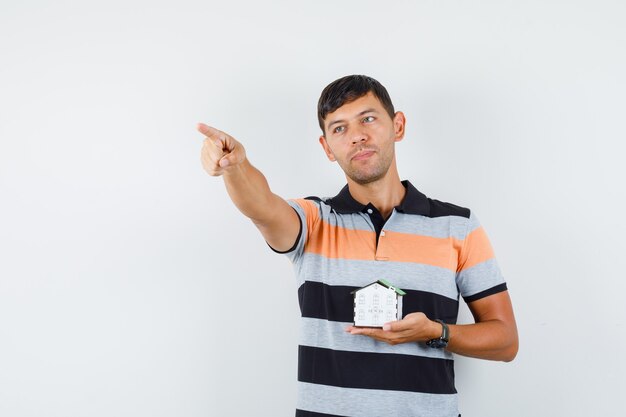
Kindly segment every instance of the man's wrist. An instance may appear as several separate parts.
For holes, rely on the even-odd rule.
[[[447,348],[450,337],[449,333],[449,329],[446,323],[439,319],[435,320],[441,329],[441,333],[426,342],[427,346],[438,349]]]
[[[246,157],[242,162],[230,167],[224,170],[223,176],[230,178],[236,178],[240,176],[245,176],[251,165]]]
[[[436,321],[430,320],[430,327],[428,335],[427,340],[437,339],[441,337],[443,328],[442,329],[442,324]]]

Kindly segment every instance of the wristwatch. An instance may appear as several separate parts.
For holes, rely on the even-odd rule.
[[[447,347],[449,340],[449,330],[448,325],[439,319],[434,320],[442,325],[442,335],[438,338],[432,339],[426,342],[427,345],[432,348],[437,348],[439,349]]]

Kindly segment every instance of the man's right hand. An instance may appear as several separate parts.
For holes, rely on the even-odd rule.
[[[203,167],[208,174],[212,176],[221,176],[230,169],[244,162],[246,158],[244,147],[231,136],[221,131],[202,123],[198,123],[197,130],[206,136],[201,153],[201,159]]]
[[[228,134],[199,122],[197,126],[198,131],[206,136],[201,153],[201,159],[203,167],[210,176],[222,176],[228,193],[232,201],[243,214],[252,220],[270,246],[278,251],[285,251],[292,248],[300,232],[300,220],[294,209],[282,198],[272,193],[266,180],[262,173],[249,163],[243,146]]]

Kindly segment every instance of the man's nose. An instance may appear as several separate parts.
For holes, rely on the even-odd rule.
[[[352,139],[352,143],[355,144],[362,142],[367,140],[367,136],[364,131],[360,129],[356,129],[354,132]]]

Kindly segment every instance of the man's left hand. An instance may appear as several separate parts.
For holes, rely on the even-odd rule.
[[[389,344],[393,345],[410,342],[421,342],[440,337],[442,331],[442,327],[439,323],[429,320],[424,313],[418,312],[406,315],[402,320],[386,323],[382,329],[374,328],[365,328],[350,326],[345,331],[355,335],[364,335]]]

